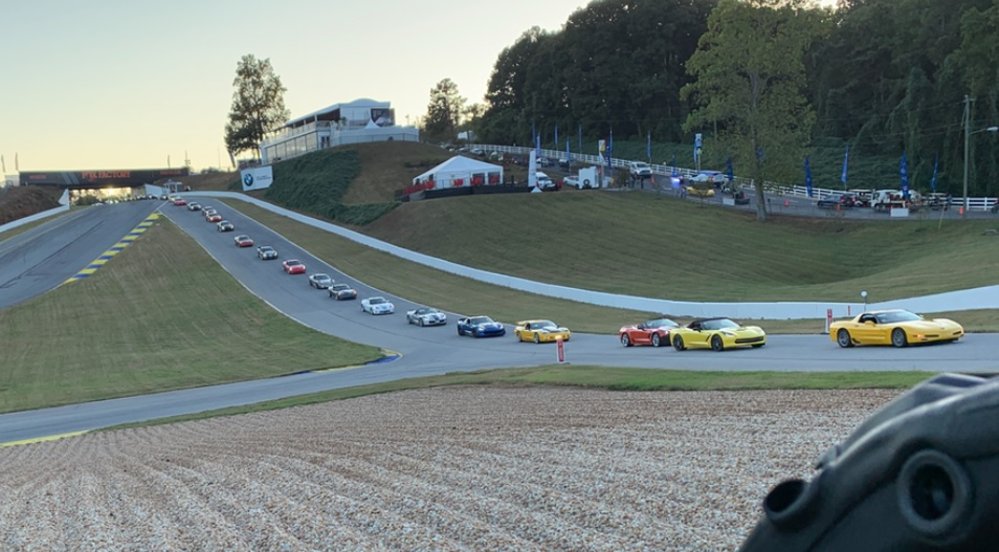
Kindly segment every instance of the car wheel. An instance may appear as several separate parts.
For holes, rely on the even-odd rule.
[[[711,338],[711,347],[713,351],[719,352],[724,350],[724,346],[721,336],[716,335]]]
[[[679,334],[673,337],[673,345],[674,349],[678,351],[682,351],[686,349],[682,338]]]
[[[893,346],[899,348],[908,346],[907,338],[904,330],[900,328],[893,329],[891,336],[891,341]]]
[[[651,344],[653,347],[657,347],[657,348],[661,346],[661,339],[659,334],[657,333],[653,333],[651,337]]]
[[[631,341],[629,338],[628,334],[624,333],[620,335],[620,341],[623,346],[627,347],[631,347],[632,345]]]
[[[848,348],[853,346],[853,342],[848,330],[844,329],[840,329],[837,333],[837,344],[842,348]]]
[[[424,327],[425,325],[424,319],[420,318],[419,321],[418,325],[421,327]]]
[[[462,336],[464,335],[462,330],[460,326],[458,327],[456,327],[457,333],[458,336]]]
[[[539,334],[535,333],[533,336],[533,341],[535,344],[539,344],[540,343],[540,339]]]

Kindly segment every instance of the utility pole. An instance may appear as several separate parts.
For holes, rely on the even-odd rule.
[[[968,188],[968,176],[969,158],[970,138],[971,132],[970,128],[971,118],[971,107],[975,100],[967,95],[964,96],[964,111],[963,115],[964,135],[965,142],[964,147],[964,162],[963,185],[963,216],[967,216],[969,207]]]

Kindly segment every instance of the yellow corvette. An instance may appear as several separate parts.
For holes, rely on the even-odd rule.
[[[518,341],[539,343],[546,342],[553,342],[559,339],[565,341],[569,341],[571,337],[571,332],[568,328],[560,327],[550,320],[529,320],[517,322],[514,330],[514,334]]]
[[[758,348],[766,345],[766,333],[758,326],[741,326],[728,318],[711,318],[694,320],[684,327],[671,329],[672,342],[676,351],[682,351],[686,349],[704,349],[709,348],[715,351],[722,351],[726,349],[740,347],[749,347]]]
[[[949,319],[937,319],[927,320],[921,316],[905,310],[882,310],[862,313],[850,320],[833,322],[830,326],[829,335],[832,341],[845,348],[857,345],[891,345],[897,347],[904,347],[911,344],[945,341],[956,341],[964,335],[963,326]]]

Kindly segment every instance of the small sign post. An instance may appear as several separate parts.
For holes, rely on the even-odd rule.
[[[830,326],[833,320],[833,312],[831,308],[828,308],[826,314],[825,333],[829,333]]]
[[[563,338],[559,337],[556,340],[556,350],[557,361],[560,365],[565,362],[565,354],[564,343]]]

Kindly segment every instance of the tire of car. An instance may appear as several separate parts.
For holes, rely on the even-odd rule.
[[[679,334],[673,337],[673,343],[674,349],[678,351],[682,351],[686,349],[682,338]]]
[[[711,338],[711,347],[713,351],[720,352],[724,350],[724,345],[723,341],[721,337],[716,335]]]
[[[418,324],[420,327],[424,327],[425,325],[424,319],[422,318],[417,319],[419,320]]]
[[[462,336],[464,335],[462,330],[460,326],[456,326],[457,334],[458,336]]]
[[[628,334],[624,333],[620,335],[620,340],[621,344],[625,347],[631,347],[632,345],[631,341],[629,338]]]
[[[652,346],[657,348],[661,346],[661,339],[658,333],[653,333],[651,337],[651,344]]]
[[[536,344],[540,344],[540,339],[539,334],[535,333],[533,336],[533,342]]]
[[[853,347],[852,339],[848,331],[844,328],[837,331],[837,344],[842,348],[846,348]]]
[[[899,348],[905,347],[908,345],[907,338],[905,334],[905,331],[900,328],[897,328],[892,331],[891,337],[891,341],[893,346]]]

